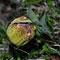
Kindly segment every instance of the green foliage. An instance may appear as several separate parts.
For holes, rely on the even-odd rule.
[[[50,53],[49,54],[53,53],[53,51],[48,47],[50,47],[46,42],[45,45],[43,47],[43,51]]]
[[[45,57],[46,60],[50,60],[50,57],[48,57],[52,54],[59,54],[60,52],[55,50],[51,49],[51,45],[50,47],[48,43],[45,43],[43,46],[41,51],[40,52],[41,56],[42,54],[44,59]],[[45,56],[44,54],[45,52]]]
[[[3,60],[3,57],[0,57],[0,60]]]
[[[51,49],[48,43],[45,43],[42,48],[44,49],[39,53],[42,54],[45,52],[47,52],[48,54],[52,54],[56,53],[55,54],[60,52],[52,49]]]
[[[29,56],[27,57],[30,59],[32,59],[34,56],[34,58],[38,58],[38,56],[35,56],[39,54],[40,53],[36,50],[33,51],[31,51]]]
[[[2,57],[4,58],[8,58],[8,59],[12,58],[12,55],[9,53],[4,52],[3,54],[2,52]]]
[[[17,60],[21,60],[20,57],[17,57]]]
[[[30,7],[28,10],[28,15],[31,20],[33,23],[33,24],[37,24],[40,25],[39,20],[35,14]]]
[[[44,1],[42,0],[26,0],[24,1],[20,0],[20,2],[16,0],[10,0],[11,3],[22,4],[23,7],[25,7],[25,5],[32,6],[30,5],[37,4],[38,2],[38,4]],[[52,0],[46,0],[47,3],[53,12],[55,14],[56,14],[55,7],[53,5]]]
[[[46,13],[43,11],[42,15],[41,13],[40,21],[30,7],[29,9],[28,12],[29,10],[28,15],[29,17],[33,23],[34,24],[35,24],[37,29],[40,34],[43,33],[44,33],[52,38],[51,35],[51,33],[46,23]]]
[[[50,60],[50,57],[48,55],[44,55],[43,58],[47,59],[45,60]]]
[[[49,43],[46,43],[46,41],[48,40],[44,39],[46,37],[42,36],[44,37],[41,37],[41,34],[47,34],[45,35],[50,36],[46,38],[48,39],[49,37],[53,38],[52,37],[51,33],[53,32],[53,18],[51,18],[52,16],[51,14],[51,17],[47,15],[45,11],[43,11],[43,13],[41,15],[40,20],[32,10],[30,7],[28,10],[28,17],[32,20],[30,21],[31,20],[25,21],[20,21],[20,22],[21,24],[21,22],[25,23],[26,22],[31,23],[31,21],[32,21],[34,25],[35,25],[37,29],[36,32],[36,36],[38,36],[38,38],[34,38],[38,41],[39,40],[40,41],[42,41],[39,43],[37,42],[37,44],[35,42],[32,41],[33,43],[31,47],[32,50],[30,51],[29,52],[30,56],[29,54],[28,58],[34,58],[32,57],[37,58],[38,58],[38,55],[43,56],[43,58],[47,59],[45,60],[50,60],[49,56],[51,54],[59,54],[60,52],[58,49],[57,51],[52,49],[51,48],[51,47]],[[38,4],[36,3],[41,4],[39,3],[44,1],[42,0],[26,0],[23,2],[17,2],[17,0],[10,0],[12,4],[13,3],[20,4],[21,3],[25,8],[25,5],[30,6],[35,4],[33,3]],[[2,26],[0,26],[0,42],[4,40],[8,40],[8,38],[6,34],[6,28]],[[52,0],[46,0],[47,3],[51,9],[54,13],[55,15],[56,12],[54,7],[52,3]],[[15,49],[12,51],[16,54],[17,60],[21,60],[20,56],[22,53],[23,52],[19,53],[18,50],[16,52]],[[9,54],[3,53],[2,56],[8,58],[9,60],[12,56],[13,55]],[[35,44],[36,47],[37,45],[38,44],[39,46],[38,48],[41,50],[39,52],[37,48],[35,51],[35,48],[32,49],[32,46]],[[22,56],[23,57],[26,58],[28,56],[25,57],[24,52]],[[29,46],[31,45],[28,45],[29,49],[30,47]],[[60,12],[60,11],[58,12],[59,14]],[[15,23],[18,23],[19,21],[17,22]],[[41,43],[42,45],[39,45]],[[25,46],[24,50],[26,48]],[[0,59],[3,60],[3,58]],[[23,11],[22,12],[25,14]],[[59,32],[60,32],[60,31],[59,30]],[[29,44],[29,43],[28,42],[28,44]],[[43,49],[40,49],[41,48]],[[12,50],[12,49],[11,48],[11,50]],[[17,52],[18,52],[18,53],[17,54]],[[45,53],[47,54],[44,54]],[[48,55],[48,54],[49,54],[49,55]]]
[[[23,6],[27,5],[30,6],[35,3],[39,3],[43,1],[41,0],[25,0],[22,4]]]
[[[50,37],[52,38],[51,33],[49,29],[49,26],[48,28],[46,21],[47,23],[46,18],[46,14],[43,10],[43,12],[40,19],[40,23],[42,26],[42,32],[46,34]]]
[[[7,41],[8,39],[6,32],[6,28],[4,26],[0,25],[0,43],[4,42],[2,41]]]
[[[53,5],[51,0],[46,0],[46,1],[53,12],[56,14],[55,9]]]
[[[0,25],[0,29],[4,31],[5,32],[6,32],[6,28],[5,27]]]
[[[35,3],[39,3],[43,1],[41,0],[24,0],[26,1],[19,0],[21,1],[14,0],[10,0],[11,3],[16,3],[16,4],[20,3],[24,6],[29,4],[29,6]]]
[[[49,27],[50,31],[54,32],[53,31],[53,24],[54,24],[53,20],[50,16],[46,16],[46,18],[48,25],[50,28]]]

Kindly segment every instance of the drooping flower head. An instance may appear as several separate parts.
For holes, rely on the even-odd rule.
[[[17,18],[11,22],[12,23],[8,26],[7,33],[8,37],[9,36],[11,42],[17,46],[22,46],[29,42],[33,37],[34,37],[36,28],[35,27],[33,24],[27,24],[29,23],[25,24],[27,23],[21,23],[18,21],[24,21],[29,20],[29,19],[24,16]],[[30,21],[31,21],[32,20],[30,20]]]

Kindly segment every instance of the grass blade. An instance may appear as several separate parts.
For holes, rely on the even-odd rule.
[[[39,21],[39,20],[35,14],[30,7],[28,10],[28,15],[31,20],[34,24],[40,24]]]
[[[53,5],[51,0],[46,0],[46,1],[53,12],[53,13],[57,13],[55,11],[55,9]]]

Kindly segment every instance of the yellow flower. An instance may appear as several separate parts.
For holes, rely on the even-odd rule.
[[[12,21],[10,25],[9,25],[7,30],[7,34],[11,42],[17,46],[22,46],[26,44],[34,37],[36,28],[33,24],[29,24],[21,23],[16,23],[17,21],[28,20],[29,20],[29,19],[24,16],[20,17],[19,17]],[[32,20],[30,20],[30,21],[31,21]]]

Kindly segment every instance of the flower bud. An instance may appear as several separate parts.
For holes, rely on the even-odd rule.
[[[9,25],[7,30],[7,34],[11,42],[17,46],[22,46],[26,44],[34,37],[36,28],[33,24],[26,23],[28,24],[22,23],[16,23],[17,21],[30,20],[24,16],[21,17],[19,17],[12,21],[10,25]]]

